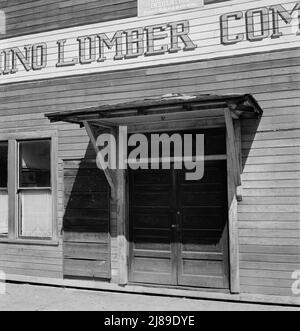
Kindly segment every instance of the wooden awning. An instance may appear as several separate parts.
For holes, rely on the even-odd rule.
[[[127,133],[138,132],[142,133],[147,132],[191,130],[213,127],[225,127],[227,134],[227,145],[228,185],[229,227],[231,271],[231,291],[239,294],[239,269],[237,211],[237,201],[242,198],[241,189],[242,155],[241,150],[240,127],[239,118],[258,118],[264,113],[254,98],[250,95],[204,95],[192,96],[172,94],[161,97],[118,104],[106,105],[91,108],[53,113],[45,115],[53,122],[62,121],[72,123],[76,123],[85,128],[98,157],[103,158],[102,152],[97,144],[98,135],[104,131],[109,131],[116,139],[117,145],[126,140],[125,134],[120,126],[127,126]],[[111,189],[112,202],[116,205],[116,214],[118,237],[118,248],[120,269],[119,284],[124,285],[128,283],[128,239],[127,230],[128,207],[126,177],[126,170],[120,169],[115,170],[109,169],[103,169],[105,175]]]
[[[209,125],[211,123],[225,124],[224,109],[230,109],[233,119],[258,117],[262,114],[262,110],[255,99],[250,94],[242,95],[201,95],[191,96],[176,94],[172,94],[157,98],[146,99],[123,103],[108,105],[102,105],[95,107],[70,111],[65,111],[47,114],[45,115],[53,122],[63,121],[65,122],[76,123],[84,127],[84,122],[88,121],[89,124],[104,127],[114,127],[122,125],[128,126],[128,132],[143,131],[147,131],[147,128],[155,130],[162,128],[168,123],[168,125],[175,128],[178,122],[188,126],[189,121],[194,127],[197,122]]]
[[[86,129],[95,150],[98,155],[100,151],[97,145],[97,135],[100,129],[109,129],[116,132],[120,126],[127,126],[129,132],[146,132],[179,130],[203,128],[222,126],[227,128],[227,134],[229,149],[228,154],[234,169],[234,179],[236,187],[241,186],[241,174],[240,153],[235,132],[234,121],[243,118],[258,118],[263,112],[256,100],[250,94],[242,95],[200,95],[192,96],[177,94],[172,94],[157,98],[153,98],[118,104],[106,105],[78,110],[52,113],[44,115],[52,122],[56,122],[61,121],[78,124]],[[108,169],[104,171],[113,193],[117,191],[117,177],[114,171]]]
[[[190,96],[173,94],[157,98],[142,100],[119,104],[109,105],[101,105],[96,107],[78,110],[53,113],[45,115],[53,122],[62,121],[78,124],[86,129],[98,157],[104,158],[97,143],[97,139],[100,133],[107,130],[120,138],[116,142],[124,141],[127,137],[122,136],[121,126],[126,126],[128,132],[137,132],[172,131],[190,129],[198,129],[221,126],[226,127],[227,135],[228,191],[229,215],[230,256],[231,262],[231,289],[233,293],[239,293],[239,269],[237,211],[237,201],[242,198],[241,189],[241,177],[242,165],[239,118],[258,118],[264,113],[254,98],[250,95],[206,95]],[[116,206],[116,214],[118,234],[118,246],[120,269],[119,284],[125,285],[128,281],[128,261],[127,220],[128,214],[126,176],[126,170],[118,169],[119,170],[103,169],[104,173],[111,188],[111,197]]]

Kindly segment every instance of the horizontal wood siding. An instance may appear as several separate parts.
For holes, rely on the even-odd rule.
[[[132,17],[137,16],[137,4],[136,0],[56,0],[15,0],[3,1],[0,1],[0,9],[6,13],[7,25],[7,34],[0,37],[4,38],[41,32],[69,27],[108,21]]]
[[[64,277],[78,277],[104,279],[110,279],[110,250],[109,209],[110,194],[108,184],[103,172],[98,169],[94,160],[90,161],[73,161],[64,161],[64,215],[63,219],[64,273]]]
[[[1,270],[8,274],[30,276],[36,277],[57,278],[61,279],[63,275],[62,270],[62,251],[61,247],[40,246],[34,245],[26,245],[6,244],[0,243],[0,270]]]
[[[76,26],[96,23],[128,18],[137,16],[137,0],[8,0],[0,0],[0,10],[4,11],[6,15],[7,27],[6,35],[0,35],[0,39],[10,38],[12,37],[54,30]],[[205,0],[206,5],[230,0]]]
[[[54,111],[72,110],[102,104],[115,103],[177,92],[189,94],[198,93],[252,93],[264,110],[264,116],[260,121],[246,120],[242,123],[243,173],[243,202],[239,204],[239,231],[241,270],[241,288],[242,292],[291,296],[292,272],[300,268],[300,244],[299,240],[300,224],[300,212],[299,208],[300,194],[300,111],[299,107],[300,99],[300,49],[294,49],[208,61],[109,73],[96,74],[0,86],[0,132],[51,127],[59,129],[59,160],[94,158],[94,153],[90,146],[85,130],[69,124],[49,124],[42,113]],[[64,213],[62,175],[59,179],[59,216],[61,224]],[[112,255],[113,274],[117,269],[117,254],[115,240]],[[111,210],[113,216],[116,210]]]

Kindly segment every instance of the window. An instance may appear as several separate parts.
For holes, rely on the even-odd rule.
[[[18,189],[19,211],[19,234],[21,237],[40,238],[52,238],[52,203],[51,180],[51,144],[50,140],[32,140],[30,141],[22,141],[18,143],[19,147],[19,178]]]
[[[0,236],[7,236],[8,232],[8,188],[7,181],[8,177],[7,173],[8,155],[8,143],[6,142],[0,142]]]
[[[0,141],[0,239],[5,240],[6,236],[10,240],[24,239],[31,240],[51,240],[55,238],[54,227],[55,206],[53,202],[54,181],[53,178],[53,142],[57,138],[30,139],[34,135],[24,134],[28,139],[19,139],[19,134],[5,142]],[[46,136],[46,134],[41,133],[42,138]]]
[[[19,142],[19,169],[20,173],[19,180],[19,188],[51,188],[51,145],[50,140],[42,140],[40,141],[27,141]]]

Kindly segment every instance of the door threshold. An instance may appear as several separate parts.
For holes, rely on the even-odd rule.
[[[229,289],[217,288],[195,287],[184,286],[176,285],[172,285],[158,284],[144,283],[130,282],[126,285],[129,286],[138,286],[150,288],[155,288],[179,290],[194,291],[203,292],[207,292],[225,294],[231,294],[230,290]]]

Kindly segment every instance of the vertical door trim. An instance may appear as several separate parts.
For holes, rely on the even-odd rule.
[[[240,293],[240,280],[239,257],[239,250],[238,227],[238,204],[236,192],[237,187],[236,184],[236,176],[235,172],[236,168],[235,160],[232,155],[231,151],[236,146],[232,146],[232,142],[228,135],[233,134],[233,132],[229,133],[227,128],[227,161],[228,193],[228,213],[229,241],[229,250],[230,272],[230,289],[232,294],[236,294]]]
[[[171,234],[172,238],[171,247],[172,271],[173,275],[172,281],[177,285],[179,284],[179,270],[180,252],[181,244],[179,232],[178,230],[180,225],[180,221],[177,213],[179,208],[178,199],[178,192],[177,188],[178,182],[178,174],[175,168],[173,163],[170,170],[172,173],[172,222],[171,227],[172,225]]]
[[[127,177],[126,170],[122,169],[117,169],[116,172],[115,184],[116,186],[114,191],[115,195],[117,210],[117,225],[118,245],[119,267],[119,285],[123,286],[127,285],[129,276],[129,241],[128,237],[129,233],[128,214],[128,210],[127,183]],[[121,131],[119,126],[111,130],[115,137],[118,151],[122,148],[121,144],[123,141],[127,141],[127,132]],[[118,155],[118,164],[120,164],[120,155]]]

